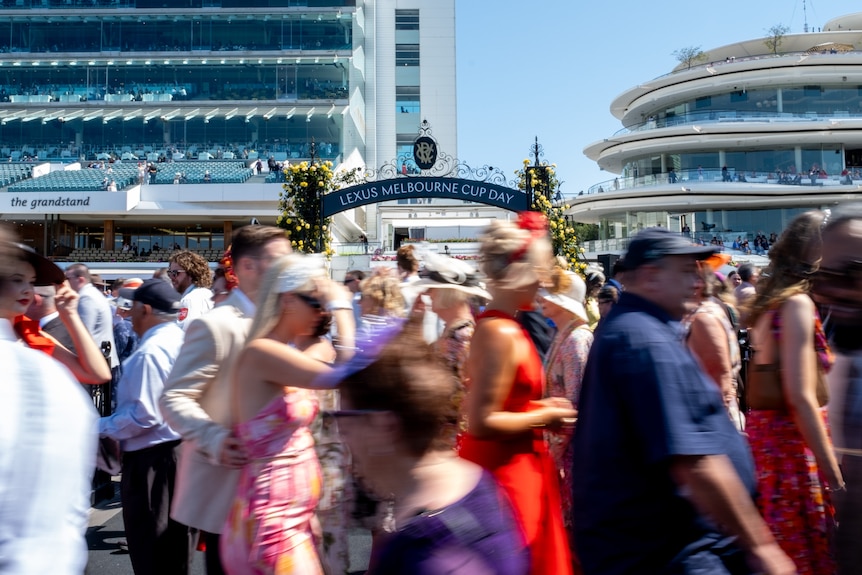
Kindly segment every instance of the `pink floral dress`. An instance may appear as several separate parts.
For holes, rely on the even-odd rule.
[[[594,337],[588,325],[576,326],[576,322],[571,322],[558,331],[547,356],[545,371],[548,397],[560,397],[571,400],[576,410],[587,360]],[[548,433],[547,437],[551,454],[560,477],[561,496],[564,523],[571,541],[573,533],[572,512],[572,476],[571,469],[573,457],[572,430],[562,433]]]
[[[284,395],[274,399],[250,420],[236,426],[235,434],[244,441],[251,460],[242,470],[235,498],[222,532],[220,553],[226,572],[230,575],[322,575],[323,571],[312,536],[310,524],[321,493],[321,472],[309,427],[317,412],[317,402],[311,391],[297,388],[286,388]]]

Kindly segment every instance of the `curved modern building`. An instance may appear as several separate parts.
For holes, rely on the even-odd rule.
[[[600,224],[600,240],[586,245],[590,252],[623,250],[628,237],[641,228],[662,225],[710,241],[715,235],[729,243],[738,236],[778,232],[799,212],[862,197],[862,13],[831,20],[820,32],[786,35],[772,51],[761,37],[709,50],[704,59],[690,66],[682,64],[669,73],[629,89],[611,102],[611,113],[622,122],[622,130],[585,148],[585,154],[614,176],[569,199],[574,220]]]

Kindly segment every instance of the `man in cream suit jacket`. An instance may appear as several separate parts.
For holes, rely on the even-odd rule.
[[[206,562],[208,575],[223,574],[219,558],[219,536],[235,494],[240,468],[247,460],[241,444],[231,433],[232,424],[229,374],[235,358],[244,345],[255,309],[259,286],[266,271],[277,258],[290,252],[290,245],[283,230],[275,227],[252,225],[238,229],[233,237],[231,248],[234,271],[241,287],[233,289],[228,299],[189,325],[181,352],[165,385],[165,390],[160,400],[160,408],[168,424],[182,436],[183,442],[177,471],[175,496],[171,515],[176,521],[200,530],[206,542]]]

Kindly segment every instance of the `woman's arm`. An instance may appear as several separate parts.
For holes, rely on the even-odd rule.
[[[314,384],[319,377],[329,372],[332,368],[328,365],[292,347],[272,339],[263,337],[249,342],[238,359],[237,374],[241,379],[248,381],[263,381],[286,387],[299,387],[311,389],[319,389]]]
[[[689,348],[698,360],[706,373],[719,387],[726,405],[733,396],[733,370],[730,359],[730,352],[727,333],[720,321],[709,313],[695,313],[690,326],[688,341]]]
[[[562,426],[562,418],[575,418],[576,412],[566,400],[555,399],[554,403],[529,412],[508,412],[501,409],[511,389],[518,365],[526,359],[525,341],[519,327],[509,321],[497,319],[488,319],[479,323],[471,343],[471,351],[465,367],[470,386],[467,396],[467,411],[470,433],[477,438],[488,439],[523,434],[537,427]],[[567,407],[560,407],[563,401],[568,403]]]
[[[814,304],[807,295],[800,294],[792,297],[781,306],[782,329],[781,327],[780,354],[783,392],[795,422],[807,445],[814,455],[818,466],[825,476],[831,488],[838,489],[845,484],[829,440],[816,398],[816,384],[818,377],[818,360],[814,347]]]
[[[77,312],[78,302],[78,295],[69,285],[67,281],[57,287],[55,301],[59,316],[71,337],[77,353],[73,353],[68,349],[58,343],[52,356],[65,365],[80,382],[87,384],[102,384],[111,380],[112,375],[109,365],[95,341],[86,328]]]

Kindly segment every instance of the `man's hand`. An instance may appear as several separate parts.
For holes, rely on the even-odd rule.
[[[223,443],[219,459],[219,463],[223,466],[237,468],[244,466],[248,461],[248,456],[243,442],[231,432],[226,438]]]

